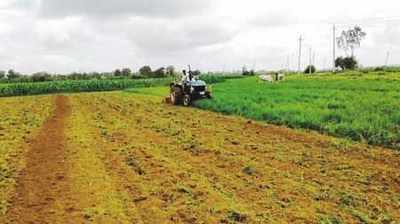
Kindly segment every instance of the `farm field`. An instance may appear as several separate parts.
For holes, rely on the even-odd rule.
[[[43,94],[66,93],[89,92],[112,91],[136,88],[143,88],[154,87],[167,86],[175,79],[171,77],[164,77],[162,78],[134,79],[127,78],[111,79],[100,79],[78,80],[47,81],[45,82],[20,82],[0,83],[0,97],[20,96],[39,95]],[[211,84],[226,81],[224,80],[243,78],[237,74],[214,74],[212,75],[202,75],[201,78]]]
[[[198,107],[228,114],[233,114],[280,125],[284,125],[293,128],[300,128],[316,130],[322,133],[346,138],[370,144],[400,149],[400,100],[400,72],[348,72],[336,74],[322,74],[310,76],[300,75],[289,76],[285,81],[278,83],[264,83],[255,78],[249,78],[238,80],[230,80],[213,86],[215,99],[198,103]]]
[[[87,80],[75,80],[53,81],[44,82],[8,83],[0,83],[0,97],[18,96],[37,95],[41,94],[62,93],[87,92],[112,91],[118,90],[122,90],[128,88],[138,88],[160,86],[167,86],[171,82],[172,78],[163,78],[141,79],[107,79],[103,80],[99,79]]]
[[[161,103],[164,89],[157,88],[140,91],[103,93],[66,94],[49,96],[1,98],[0,147],[0,223],[218,223],[399,223],[400,217],[400,153],[394,150],[360,144],[312,133],[298,131],[232,116],[228,116],[192,108],[175,107]],[[215,93],[223,94],[222,85],[234,85],[234,82],[253,83],[253,79],[243,79],[215,85]]]

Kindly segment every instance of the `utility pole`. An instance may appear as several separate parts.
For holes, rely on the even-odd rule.
[[[334,23],[333,28],[333,71],[337,70],[336,69],[335,60],[336,62],[336,26]]]
[[[385,66],[386,68],[388,65],[389,60],[390,56],[390,51],[388,51],[386,55]]]
[[[301,70],[301,65],[302,49],[302,43],[303,39],[302,36],[300,36],[299,41],[299,48],[298,63],[298,71],[300,74]]]
[[[310,46],[309,51],[309,73],[311,76],[312,72],[312,68],[311,70],[312,64],[312,49]]]

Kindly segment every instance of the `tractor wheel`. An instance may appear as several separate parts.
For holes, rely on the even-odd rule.
[[[182,102],[182,92],[181,88],[175,87],[174,87],[171,92],[170,94],[171,102],[174,105],[180,105]]]
[[[191,96],[187,94],[184,96],[183,103],[183,105],[188,107],[189,106],[191,105],[192,101]]]

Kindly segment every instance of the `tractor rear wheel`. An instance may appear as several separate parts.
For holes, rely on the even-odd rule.
[[[179,105],[181,104],[183,99],[182,98],[182,92],[181,88],[177,87],[173,87],[171,90],[170,96],[171,100],[171,103],[174,105]]]

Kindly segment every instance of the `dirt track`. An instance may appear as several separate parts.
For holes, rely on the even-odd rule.
[[[376,222],[395,222],[400,220],[400,155],[391,150],[354,145],[344,141],[315,134],[305,133],[198,110],[160,104],[161,99],[157,97],[118,93],[93,93],[56,97],[54,114],[45,122],[26,154],[26,167],[17,179],[18,186],[5,220],[10,223],[232,223],[326,223],[338,221],[343,223]]]
[[[39,134],[30,144],[26,159],[26,166],[17,181],[18,186],[16,194],[13,200],[13,207],[9,211],[7,220],[11,223],[65,223],[71,218],[65,214],[68,209],[70,199],[69,197],[71,193],[68,179],[66,179],[68,170],[66,165],[65,136],[65,121],[70,113],[70,107],[67,97],[59,96],[55,100],[56,108],[53,116],[45,122]]]

